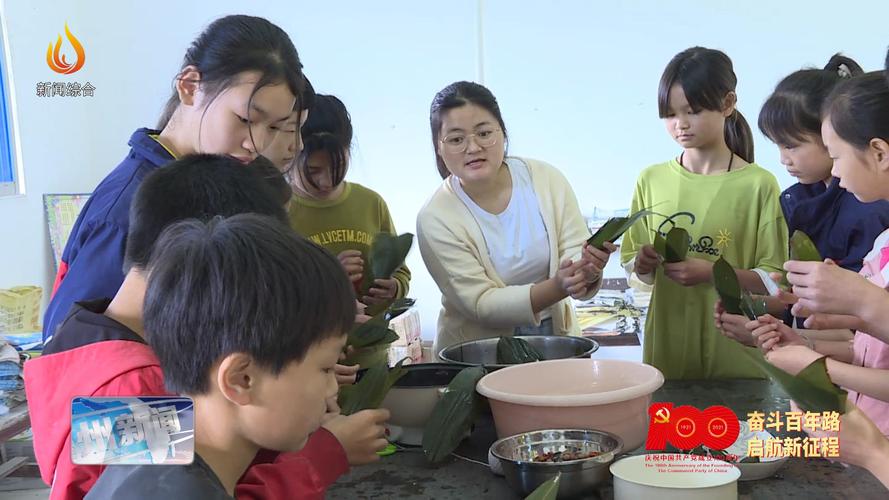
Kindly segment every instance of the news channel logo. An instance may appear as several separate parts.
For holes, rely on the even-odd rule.
[[[194,456],[194,407],[192,398],[182,397],[77,397],[72,400],[71,413],[71,445],[72,463],[80,465],[145,464],[162,464],[179,465],[192,463]]]

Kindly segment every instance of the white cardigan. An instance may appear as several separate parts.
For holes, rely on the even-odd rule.
[[[438,322],[438,329],[433,349],[436,357],[440,349],[463,341],[500,336],[512,336],[515,326],[539,324],[539,319],[532,311],[530,290],[533,284],[507,286],[498,276],[490,259],[483,234],[470,211],[454,192],[449,180],[445,180],[418,214],[417,233],[420,251],[426,266],[442,293],[442,308]],[[528,167],[548,236],[550,248],[550,277],[554,277],[561,261],[567,258],[579,258],[583,243],[590,235],[574,193],[565,177],[555,168],[544,162],[522,158]],[[580,335],[570,296],[551,307],[554,333],[562,335]],[[601,280],[588,289],[585,298],[593,297],[599,288]]]

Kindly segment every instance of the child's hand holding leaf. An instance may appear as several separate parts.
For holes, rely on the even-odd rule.
[[[363,274],[364,263],[361,257],[361,252],[357,250],[347,250],[338,254],[338,258],[350,281],[353,282],[360,280],[362,278]]]
[[[398,283],[396,279],[392,278],[385,279],[376,279],[366,295],[362,298],[362,302],[371,306],[392,301],[396,297],[398,289]]]
[[[349,464],[353,466],[368,464],[380,460],[378,452],[387,446],[388,442],[385,438],[385,424],[388,420],[390,415],[389,411],[385,409],[366,409],[347,416],[340,415],[322,424],[339,442],[345,451]]]
[[[853,330],[859,330],[866,331],[867,327],[863,320],[856,316],[818,313],[805,315],[806,319],[804,325],[807,329],[818,330],[844,329]]]
[[[787,279],[793,286],[793,293],[799,300],[797,305],[813,313],[843,314],[861,316],[858,312],[862,303],[885,294],[884,290],[870,282],[859,274],[839,267],[829,258],[822,262],[787,261],[783,267],[788,271]]]
[[[713,263],[707,260],[696,258],[688,258],[681,262],[663,264],[664,272],[667,277],[676,282],[684,286],[693,286],[711,281],[713,274]]]
[[[634,272],[638,275],[646,275],[652,273],[660,263],[660,257],[652,245],[643,245],[637,253]]]
[[[751,333],[747,328],[748,320],[745,316],[731,314],[725,311],[721,300],[717,300],[714,307],[714,315],[716,328],[720,330],[725,336],[743,345],[750,347],[756,347],[755,340]]]
[[[749,322],[747,326],[751,331],[757,346],[762,350],[764,354],[774,349],[792,345],[807,345],[806,341],[794,330],[781,321],[769,315],[765,315],[755,321]]]
[[[340,364],[336,364],[334,370],[338,385],[350,385],[355,383],[356,379],[356,375],[360,367],[358,364],[350,366]],[[345,359],[345,353],[342,353],[341,359]]]
[[[784,347],[778,347],[771,350],[765,355],[766,359],[774,366],[792,375],[797,374],[815,361],[825,356],[803,345],[789,345]]]

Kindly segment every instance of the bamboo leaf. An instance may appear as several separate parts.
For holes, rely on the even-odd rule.
[[[555,476],[543,483],[524,499],[526,500],[554,500],[557,498],[560,484],[561,472],[558,472]]]
[[[723,305],[723,307],[729,314],[742,315],[741,304],[741,288],[734,269],[722,256],[714,263],[713,272],[714,285]]]
[[[365,409],[375,409],[379,407],[389,390],[407,371],[402,366],[406,359],[402,359],[391,370],[384,362],[376,365],[367,370],[356,384],[341,387],[338,398],[338,402],[342,414],[349,415]]]
[[[399,339],[398,335],[389,328],[390,321],[404,312],[414,305],[416,299],[408,298],[402,298],[394,301],[388,308],[374,316],[364,323],[356,324],[349,333],[347,338],[346,345],[360,348],[378,346],[384,344],[389,344]]]
[[[390,278],[399,267],[404,263],[405,259],[411,248],[413,241],[413,234],[409,233],[405,233],[397,236],[389,233],[378,233],[374,238],[369,254],[370,265],[372,272],[373,279],[385,279]]]
[[[656,213],[649,209],[642,209],[627,217],[617,217],[609,219],[598,231],[587,240],[588,244],[599,249],[604,249],[604,243],[607,242],[613,243],[618,239],[634,224],[641,218]]]
[[[665,237],[661,235],[658,231],[651,231],[654,233],[653,246],[657,254],[664,258],[666,257],[666,250],[667,242]]]
[[[817,248],[808,235],[801,231],[795,230],[790,239],[790,254],[791,260],[802,261],[821,261],[823,260]]]
[[[690,240],[688,232],[684,228],[674,227],[667,233],[665,240],[665,261],[669,263],[675,263],[684,261],[687,255]]]
[[[525,340],[519,337],[513,337],[501,336],[497,344],[497,364],[520,364],[543,360],[542,356],[540,352],[532,346]]]
[[[604,242],[613,242],[621,235],[617,233],[619,229],[626,222],[627,218],[623,217],[618,217],[616,218],[611,218],[602,225],[597,232],[590,237],[587,241],[588,244],[599,249],[604,249]]]
[[[745,316],[752,321],[767,313],[768,312],[765,300],[760,297],[754,298],[746,289],[742,294],[740,307]]]
[[[423,436],[423,449],[428,462],[437,463],[444,459],[454,451],[470,429],[474,419],[482,405],[482,397],[475,392],[478,381],[487,373],[483,366],[462,369],[448,386],[436,405],[426,425]]]
[[[398,339],[398,335],[393,332],[389,329],[389,321],[386,317],[386,311],[385,311],[374,316],[366,322],[356,325],[349,333],[347,337],[346,345],[352,346],[356,348],[361,348],[379,345],[385,343],[391,343]]]
[[[825,357],[820,358],[803,369],[798,375],[794,376],[774,366],[766,361],[759,352],[751,349],[743,349],[758,367],[779,384],[790,397],[803,411],[818,412],[836,412],[840,414],[845,413],[846,392],[833,384],[827,373]]]
[[[405,298],[396,299],[387,309],[385,316],[390,321],[408,310],[416,303],[415,299],[405,297]]]

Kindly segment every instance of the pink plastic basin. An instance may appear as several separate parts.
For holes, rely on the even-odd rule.
[[[568,428],[591,429],[607,431],[620,436],[624,442],[624,450],[631,451],[643,444],[646,438],[649,418],[647,413],[652,393],[662,386],[664,381],[662,373],[652,366],[631,361],[592,359],[563,359],[511,366],[491,373],[482,378],[477,385],[478,392],[489,399],[498,436],[504,437],[535,430]]]

